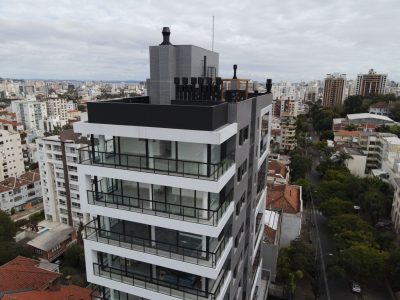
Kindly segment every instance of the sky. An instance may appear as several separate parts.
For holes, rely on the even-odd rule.
[[[391,80],[400,81],[400,0],[254,0],[250,1],[236,0],[224,1],[206,0],[200,1],[104,0],[82,0],[78,1],[56,0],[0,0],[0,77],[13,78],[69,79],[86,80],[143,80],[149,77],[148,46],[160,44],[162,40],[161,31],[163,26],[170,26],[172,44],[191,44],[210,49],[212,42],[212,16],[215,16],[215,35],[214,50],[220,54],[220,77],[232,77],[232,64],[238,64],[238,77],[262,81],[271,77],[275,83],[282,80],[296,82],[321,79],[328,73],[337,72],[347,74],[348,79],[355,79],[358,73],[365,73],[372,67],[379,73],[386,73]]]

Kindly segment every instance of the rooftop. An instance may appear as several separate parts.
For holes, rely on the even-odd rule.
[[[45,289],[54,281],[61,276],[61,274],[43,269],[38,267],[40,261],[19,256],[0,267],[0,292],[2,293],[14,291],[39,290]]]
[[[396,136],[388,136],[386,137],[382,137],[382,139],[386,140],[389,144],[394,145],[400,145],[400,139]]]
[[[276,209],[281,210],[285,213],[296,214],[301,211],[300,188],[297,186],[285,184],[285,185],[276,184],[274,185],[268,185],[269,190],[267,194],[266,209]]]
[[[2,299],[3,300],[64,300],[87,300],[91,299],[90,293],[92,292],[89,289],[73,285],[65,285],[60,287],[56,290],[34,291],[29,291],[10,294],[6,294]]]
[[[360,133],[359,131],[355,131],[341,130],[337,130],[339,131],[335,131],[334,133],[335,137],[336,135],[345,136],[359,137]]]
[[[379,102],[371,105],[370,108],[389,108],[392,104],[392,103],[384,101],[380,102]]]
[[[287,173],[287,167],[283,163],[276,160],[272,160],[268,162],[268,175],[271,176],[282,178],[285,178]]]
[[[205,130],[212,131],[221,127],[228,122],[227,115],[227,103],[216,103],[205,105],[185,104],[187,105],[173,105],[149,104],[149,97],[136,97],[134,98],[126,98],[107,101],[93,102],[88,102],[88,123],[95,123],[120,125],[173,128],[180,129]]]
[[[73,231],[76,229],[68,225],[60,223],[46,221],[42,221],[39,225],[41,227],[48,228],[48,230],[40,234],[35,238],[28,242],[27,244],[35,248],[40,249],[44,251],[48,251],[59,245],[62,242],[68,239]]]
[[[275,243],[277,230],[278,230],[281,215],[278,211],[272,210],[268,210],[267,208],[264,213],[264,223],[265,225],[264,230],[264,234],[267,241],[271,243]]]
[[[40,176],[39,171],[38,169],[34,169],[36,170],[29,171],[23,174],[19,177],[18,178],[14,177],[10,177],[0,182],[0,193],[1,193],[15,189],[29,184],[40,180]]]
[[[367,113],[358,113],[356,114],[349,114],[347,115],[347,119],[351,120],[366,119],[370,118],[371,119],[377,119],[388,122],[394,122],[392,119],[386,116],[379,115]]]

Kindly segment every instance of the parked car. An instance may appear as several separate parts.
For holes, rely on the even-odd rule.
[[[362,292],[362,290],[360,284],[355,281],[351,280],[349,283],[350,288],[353,293],[361,294]]]

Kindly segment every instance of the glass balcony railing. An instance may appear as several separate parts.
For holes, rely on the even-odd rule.
[[[226,269],[222,270],[220,275],[216,281],[213,287],[209,292],[192,286],[190,285],[192,278],[190,277],[184,280],[171,277],[165,280],[133,273],[125,270],[107,266],[102,266],[97,263],[93,263],[93,267],[94,275],[109,279],[130,285],[163,294],[181,299],[198,300],[213,300],[218,299],[222,287],[230,272]]]
[[[132,211],[152,215],[185,221],[204,224],[206,225],[217,226],[219,221],[226,211],[233,199],[233,190],[230,191],[216,209],[209,209],[183,205],[178,203],[160,202],[153,200],[144,199],[136,197],[121,195],[114,193],[97,192],[92,190],[88,190],[88,203],[95,205],[113,208]]]
[[[79,163],[83,164],[98,165],[123,169],[135,170],[143,172],[148,172],[160,174],[216,181],[234,164],[233,153],[229,155],[219,163],[209,163],[192,161],[157,157],[150,157],[143,155],[118,153],[114,152],[107,152],[94,150],[89,146],[87,146],[79,149]]]
[[[85,237],[86,239],[108,244],[133,250],[182,261],[199,265],[215,268],[220,259],[223,252],[224,251],[229,240],[229,234],[223,237],[218,243],[217,247],[212,251],[202,251],[204,250],[180,246],[160,241],[131,235],[125,235],[120,232],[102,229],[99,229],[98,224],[98,220],[94,219],[84,227],[85,229]]]

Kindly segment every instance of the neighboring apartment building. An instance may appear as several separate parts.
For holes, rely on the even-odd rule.
[[[323,107],[332,107],[337,106],[342,104],[345,99],[346,76],[345,74],[340,74],[337,73],[333,74],[327,74],[327,78],[326,76],[324,84]]]
[[[46,220],[64,223],[78,228],[80,222],[86,223],[89,217],[81,211],[80,196],[79,192],[77,167],[78,163],[78,149],[87,145],[87,138],[81,138],[79,134],[74,134],[72,130],[65,130],[58,136],[53,136],[40,139],[37,140],[37,152],[42,184],[45,215]]]
[[[169,30],[164,28],[164,42],[159,46],[150,47],[150,96],[88,103],[88,122],[73,123],[75,132],[90,136],[90,147],[79,150],[81,159],[78,169],[82,210],[97,218],[85,226],[85,256],[87,280],[102,287],[104,299],[136,299],[140,297],[147,299],[246,299],[263,298],[261,243],[263,235],[263,216],[266,191],[266,171],[269,139],[272,96],[268,87],[267,94],[250,94],[246,91],[237,89],[221,92],[222,80],[215,72],[215,79],[201,77],[208,71],[208,62],[218,71],[218,54],[195,46],[172,46],[169,42]],[[232,88],[241,86],[241,79],[229,79]],[[268,124],[268,129],[264,130],[263,125]]]
[[[356,95],[366,96],[380,94],[385,94],[385,89],[387,78],[387,74],[378,74],[372,69],[370,69],[368,73],[369,74],[358,74],[356,88]]]
[[[275,117],[279,118],[283,116],[284,115],[288,115],[292,116],[297,117],[298,113],[298,109],[299,103],[297,100],[289,99],[284,99],[286,100],[280,99],[274,99],[272,103],[272,116]]]
[[[23,100],[11,101],[11,103],[13,112],[16,113],[17,122],[23,124],[26,131],[34,133],[39,136],[42,136],[45,130],[44,125],[44,121],[47,117],[47,108],[45,102],[33,101]]]
[[[47,117],[44,123],[45,131],[51,131],[58,127],[60,128],[68,124],[67,109],[67,101],[63,98],[59,98],[58,95],[53,93],[46,99],[47,113]]]
[[[281,150],[290,151],[294,150],[297,144],[296,139],[296,131],[297,125],[296,118],[288,115],[289,116],[282,116],[280,120],[280,127],[281,139],[280,148]]]
[[[31,205],[42,201],[42,192],[40,179],[39,170],[35,170],[33,171],[27,172],[17,178],[13,177],[8,178],[0,182],[0,209],[8,213],[20,211],[31,206]]]
[[[394,179],[395,184],[394,187],[394,194],[392,206],[391,217],[392,223],[393,221],[394,228],[397,234],[399,234],[400,232],[400,177]]]
[[[22,151],[21,138],[19,133],[6,130],[0,130],[0,165],[1,163],[0,172],[0,179],[1,181],[10,177],[18,177],[25,172],[23,152]]]

